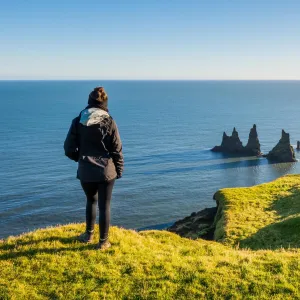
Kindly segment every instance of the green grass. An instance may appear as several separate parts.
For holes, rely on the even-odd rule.
[[[239,188],[225,189],[218,191],[215,196],[220,206],[216,223],[215,239],[229,245],[238,245],[242,248],[261,249],[296,248],[300,248],[300,175],[287,175],[272,182],[248,188]]]
[[[216,238],[222,242],[186,239],[165,231],[149,231],[139,232],[112,227],[110,233],[112,248],[104,252],[94,250],[94,245],[79,244],[74,238],[84,230],[84,224],[74,224],[38,230],[18,237],[10,237],[0,243],[0,299],[222,299],[300,299],[300,252],[298,248],[297,239],[300,235],[297,231],[298,222],[299,192],[300,176],[287,176],[271,183],[251,188],[220,190],[216,196],[220,206],[217,219]],[[270,248],[274,250],[252,250]]]

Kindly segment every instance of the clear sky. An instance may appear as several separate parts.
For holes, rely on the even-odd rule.
[[[300,0],[148,0],[85,1],[51,0],[47,1],[37,0],[2,0],[0,7],[0,79],[295,79],[300,80]]]

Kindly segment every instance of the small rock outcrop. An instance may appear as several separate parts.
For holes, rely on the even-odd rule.
[[[281,138],[278,143],[265,157],[269,160],[275,162],[296,162],[297,160],[296,161],[294,150],[290,143],[290,138],[289,134],[282,130],[282,134]]]
[[[246,146],[245,147],[244,152],[247,154],[255,156],[259,156],[262,155],[260,147],[260,145],[256,128],[256,125],[254,124],[251,130],[250,130],[248,142]]]
[[[167,230],[175,233],[183,237],[194,239],[200,238],[208,240],[213,240],[214,232],[215,231],[214,222],[215,216],[217,212],[217,207],[213,207],[211,208],[207,208],[201,211],[192,213],[191,215],[183,219],[176,222],[170,227]]]
[[[236,128],[234,128],[231,136],[228,136],[224,131],[223,135],[222,142],[220,146],[215,146],[211,151],[215,152],[234,153],[240,153],[242,152],[244,148],[236,130]]]
[[[222,142],[220,146],[215,146],[211,151],[215,152],[219,152],[236,154],[254,156],[259,156],[262,154],[260,149],[260,145],[256,128],[256,125],[254,124],[252,129],[250,130],[248,142],[246,146],[244,147],[241,142],[235,127],[234,129],[231,136],[228,136],[224,131]]]

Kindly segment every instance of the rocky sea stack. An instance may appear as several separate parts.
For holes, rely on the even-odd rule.
[[[223,134],[222,142],[220,146],[215,146],[211,151],[215,152],[234,153],[240,153],[243,149],[244,148],[239,138],[238,133],[236,130],[236,128],[234,128],[231,136],[228,136],[225,131]]]
[[[246,146],[244,147],[235,128],[234,128],[231,136],[228,136],[224,131],[223,135],[222,142],[220,146],[216,146],[210,151],[217,152],[236,154],[253,156],[257,156],[261,155],[260,146],[260,145],[256,128],[256,127],[255,123],[250,131],[248,142]]]
[[[296,162],[297,160],[296,161],[294,150],[290,143],[290,138],[289,134],[282,130],[282,134],[281,138],[278,143],[265,157],[269,160],[275,162]]]
[[[260,145],[256,128],[256,125],[254,124],[251,130],[250,130],[248,142],[244,150],[245,153],[251,155],[258,156],[262,155],[260,148]]]

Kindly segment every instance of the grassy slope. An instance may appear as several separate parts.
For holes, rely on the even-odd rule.
[[[260,249],[300,248],[300,175],[287,175],[272,182],[248,188],[237,188],[220,190],[215,196],[220,206],[219,214],[216,225],[215,239],[230,245],[238,245],[243,248]]]
[[[187,240],[172,233],[161,231],[147,231],[139,233],[133,231],[112,227],[111,236],[113,247],[106,252],[95,251],[92,245],[82,245],[73,238],[83,231],[85,225],[79,224],[43,229],[18,237],[12,237],[0,243],[0,299],[300,299],[300,252],[296,249],[276,249],[290,244],[297,248],[297,230],[292,226],[297,225],[298,198],[297,193],[300,176],[288,176],[269,184],[247,189],[224,189],[216,195],[223,210],[219,212],[216,236],[229,245],[200,240]],[[261,234],[265,230],[264,236],[275,250],[263,250],[255,251],[230,246],[238,244],[251,248],[266,248],[267,244],[262,241]],[[274,241],[274,236],[280,238],[280,242]]]
[[[233,249],[218,243],[199,240],[195,241],[181,238],[173,233],[154,231],[139,233],[114,227],[111,231],[112,248],[105,253],[93,250],[93,245],[83,245],[74,241],[74,237],[84,229],[84,225],[68,225],[66,226],[41,230],[18,237],[10,238],[0,245],[0,299],[146,299],[269,299],[294,299],[300,297],[300,253],[290,251],[253,251]]]

